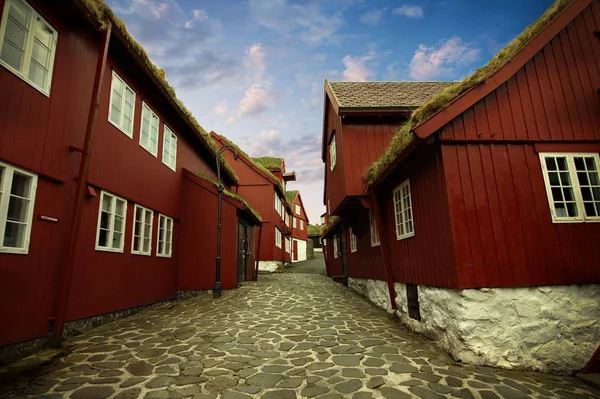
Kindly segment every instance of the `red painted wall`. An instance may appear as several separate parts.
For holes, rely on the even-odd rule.
[[[293,222],[291,218],[290,219],[291,227],[290,225],[291,233],[291,237],[295,239],[306,241],[308,240],[308,216],[305,214],[300,193],[297,193],[293,201],[291,206],[292,210],[292,215],[296,220],[296,228],[293,227]],[[296,212],[296,205],[300,205],[300,212],[298,215]],[[300,220],[303,220],[304,225],[302,231],[300,228]]]
[[[378,187],[376,194],[380,204],[382,220],[386,221],[385,231],[389,248],[389,257],[394,278],[396,282],[421,284],[444,287],[457,287],[458,282],[446,192],[446,184],[453,187],[455,182],[444,183],[444,167],[441,151],[435,147],[424,149],[412,154],[407,161],[407,167],[396,170],[385,184]],[[397,240],[395,230],[395,217],[392,191],[406,180],[410,178],[410,188],[413,207],[413,216],[415,235],[405,239]],[[381,232],[379,237],[383,239]]]
[[[343,275],[342,262],[341,255],[334,259],[334,255],[333,248],[334,248],[333,241],[334,233],[330,233],[332,234],[325,240],[326,243],[323,248],[325,253],[326,267],[327,275],[330,277]],[[342,234],[341,229],[337,228],[335,231],[339,234]]]
[[[343,143],[344,139],[340,119],[336,113],[328,98],[327,103],[326,132],[327,132],[325,144],[325,194],[324,203],[326,207],[328,198],[330,209],[328,209],[329,214],[334,214],[334,210],[339,206],[344,198],[346,189],[344,178],[344,157],[342,156],[344,147]],[[336,165],[333,171],[330,168],[329,142],[335,130],[336,150]]]
[[[381,246],[371,246],[370,232],[369,227],[369,215],[367,211],[357,216],[358,222],[364,226],[357,235],[357,251],[353,253],[351,250],[350,232],[349,228],[344,228],[344,233],[346,240],[346,255],[348,274],[349,277],[380,280],[385,280],[385,272],[383,264]]]

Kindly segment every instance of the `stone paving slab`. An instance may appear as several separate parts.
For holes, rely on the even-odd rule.
[[[325,399],[342,398],[362,399],[375,398],[548,398],[600,398],[600,392],[574,378],[456,364],[430,341],[405,329],[383,311],[345,287],[319,275],[293,274],[260,275],[260,282],[246,283],[239,290],[226,291],[221,299],[215,300],[207,294],[155,308],[96,329],[65,343],[63,353],[47,351],[19,362],[16,366],[27,366],[19,372],[4,373],[0,388],[0,398],[43,398],[103,399],[107,398],[280,399],[309,398]],[[47,364],[33,367],[43,357]]]

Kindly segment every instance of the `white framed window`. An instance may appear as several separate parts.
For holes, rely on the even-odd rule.
[[[163,143],[163,151],[162,162],[167,166],[174,171],[176,171],[177,147],[177,137],[166,124],[164,124]]]
[[[131,138],[133,137],[133,122],[135,111],[135,102],[136,94],[126,82],[113,70],[112,77],[110,100],[109,119],[110,123],[116,127],[126,135]]]
[[[293,228],[297,228],[297,218],[293,217],[292,218]]]
[[[32,86],[49,97],[58,35],[57,31],[39,14],[26,2],[21,0],[6,0],[0,27],[0,64],[18,76]]]
[[[370,229],[370,236],[371,246],[373,247],[379,245],[380,245],[380,241],[379,234],[376,223],[374,215],[370,212],[369,211]]]
[[[282,248],[282,234],[280,230],[276,227],[275,228],[275,244],[277,248]]]
[[[295,204],[295,213],[299,215],[301,214],[301,208],[299,204]]]
[[[0,163],[0,253],[4,253],[27,254],[29,247],[37,185],[37,175],[1,162]]]
[[[157,158],[159,130],[159,118],[145,102],[142,102],[142,113],[140,131],[140,146],[145,149],[155,157]]]
[[[124,238],[126,217],[127,205],[127,201],[124,199],[104,191],[101,191],[97,230],[96,245],[95,249],[101,251],[124,252]]]
[[[599,176],[600,160],[598,153],[539,153],[553,223],[578,222],[600,222],[600,180]]]
[[[338,258],[338,253],[339,249],[338,242],[338,237],[336,233],[333,237],[333,252],[334,258]]]
[[[406,180],[393,191],[393,195],[395,219],[396,233],[397,240],[399,240],[414,236],[414,228],[412,208],[412,204],[409,180]]]
[[[300,230],[304,230],[304,222],[301,218],[300,221]]]
[[[290,224],[289,225],[290,219],[290,215],[286,213],[285,218],[285,224],[288,228]]]
[[[291,243],[290,245],[290,240],[287,236],[286,238],[285,243],[285,249],[286,253],[290,253],[290,249]]]
[[[132,244],[131,253],[135,254],[151,256],[152,231],[153,219],[153,211],[151,210],[136,204],[134,208],[134,213],[132,235]]]
[[[333,171],[336,165],[336,147],[335,136],[335,132],[334,132],[331,139],[329,146],[330,164],[330,170]]]
[[[275,193],[275,209],[280,216],[282,216],[282,204],[281,200],[278,195],[276,191]]]
[[[173,224],[173,219],[169,217],[159,213],[158,226],[157,249],[156,255],[159,257],[165,257],[170,258],[172,255],[172,246]]]
[[[349,226],[350,245],[350,252],[352,253],[357,252],[357,237],[353,232],[352,228],[350,227]]]

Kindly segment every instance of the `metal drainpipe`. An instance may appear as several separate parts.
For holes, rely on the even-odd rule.
[[[375,217],[376,227],[378,229],[380,241],[380,246],[384,268],[392,309],[396,311],[397,307],[395,300],[396,296],[393,279],[393,276],[388,254],[389,254],[389,250],[387,238],[387,229],[381,218],[381,210],[373,189],[370,194],[371,198],[372,211]]]
[[[261,242],[262,230],[263,225],[261,224],[259,227],[258,246],[257,244],[256,257],[255,276],[255,281],[258,281],[259,260],[260,246]]]
[[[62,278],[59,278],[59,284],[54,312],[55,316],[52,335],[55,340],[60,340],[64,326],[75,259],[75,255],[80,225],[81,211],[88,174],[92,141],[95,128],[102,89],[102,83],[105,73],[107,56],[112,30],[112,24],[109,20],[106,27],[103,44],[99,54],[89,113],[84,140],[83,149],[72,149],[81,153],[81,158],[74,201],[69,228],[69,236],[68,246],[65,250],[64,266],[62,270]]]

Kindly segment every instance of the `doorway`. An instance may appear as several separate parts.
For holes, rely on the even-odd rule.
[[[248,260],[250,256],[249,245],[249,227],[245,224],[241,222],[238,222],[238,284],[243,281],[247,281],[247,270]]]
[[[293,259],[294,261],[298,261],[298,241],[294,239],[293,242],[293,249],[292,247],[293,255]]]

